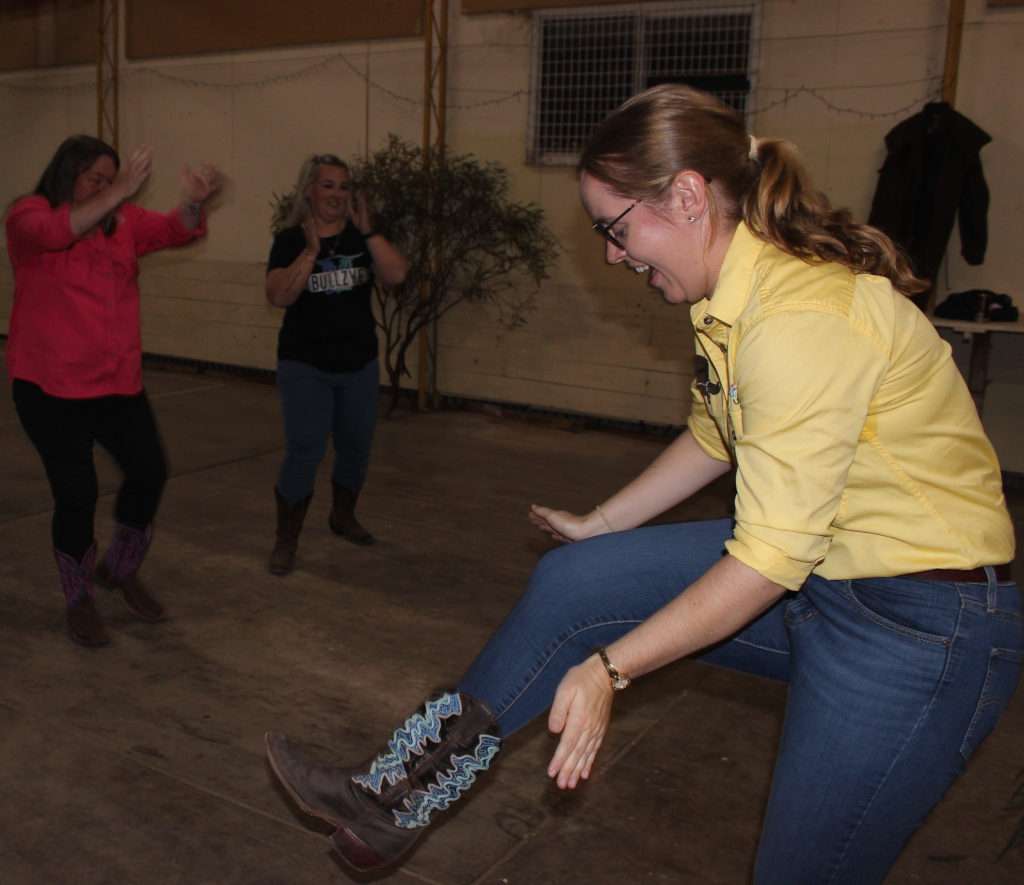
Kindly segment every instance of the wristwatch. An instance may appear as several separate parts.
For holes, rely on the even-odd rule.
[[[627,688],[631,683],[631,679],[622,673],[610,662],[605,647],[599,647],[594,650],[598,655],[609,676],[613,690],[617,691],[621,691]]]

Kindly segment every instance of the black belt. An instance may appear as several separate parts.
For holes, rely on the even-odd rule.
[[[984,566],[966,570],[952,569],[935,569],[897,576],[903,578],[963,583],[987,583],[988,579]],[[1004,583],[1012,581],[1011,572],[1011,563],[992,566],[998,582]]]

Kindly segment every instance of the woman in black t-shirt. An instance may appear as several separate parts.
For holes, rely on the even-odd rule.
[[[292,570],[299,536],[313,490],[316,471],[325,454],[328,433],[334,438],[335,460],[332,472],[333,504],[329,520],[332,531],[357,544],[372,544],[374,538],[354,517],[355,504],[364,481],[376,419],[378,384],[378,347],[370,297],[375,277],[388,286],[402,282],[408,265],[397,249],[373,227],[364,194],[354,193],[349,167],[335,155],[312,155],[301,167],[294,205],[285,228],[275,237],[268,262],[265,293],[270,304],[286,309],[278,344],[278,381],[285,427],[286,453],[275,487],[278,535],[268,565],[272,574],[285,575]]]

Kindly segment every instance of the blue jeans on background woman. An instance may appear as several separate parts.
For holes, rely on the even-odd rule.
[[[317,470],[326,454],[328,436],[332,439],[335,452],[331,481],[358,494],[366,478],[376,421],[379,386],[379,361],[375,359],[360,369],[352,372],[330,373],[298,361],[281,360],[278,367],[277,380],[285,426],[286,453],[277,482],[278,489],[289,502],[303,499],[312,493]]]
[[[379,364],[376,358],[358,370],[347,372],[326,372],[306,363],[294,360],[279,360],[277,379],[284,421],[286,451],[275,486],[277,521],[275,542],[268,564],[270,573],[280,576],[289,574],[294,568],[299,537],[313,493],[317,471],[327,451],[328,436],[333,440],[335,455],[332,471],[332,502],[329,525],[333,532],[356,544],[369,546],[375,539],[355,517],[355,507],[367,473],[376,420],[379,385]]]
[[[994,726],[1014,692],[1024,658],[1024,624],[1017,585],[998,582],[990,568],[987,583],[957,583],[905,577],[832,581],[812,575],[799,593],[789,594],[730,640],[703,652],[698,659],[789,683],[785,719],[756,863],[755,882],[783,885],[881,882],[906,842]],[[566,545],[547,554],[536,568],[526,593],[459,683],[459,690],[483,701],[493,712],[503,735],[509,735],[548,709],[565,672],[649,617],[707,571],[722,554],[733,529],[730,519],[639,528]]]

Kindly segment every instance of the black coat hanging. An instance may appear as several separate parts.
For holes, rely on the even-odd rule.
[[[980,150],[992,140],[988,134],[945,102],[934,102],[926,105],[922,111],[894,127],[885,138],[887,153],[871,208],[869,223],[881,229],[908,252],[917,275],[934,281],[946,249],[954,221],[958,216],[963,257],[969,265],[979,265],[984,259],[987,243],[987,217],[989,193],[983,174]]]

